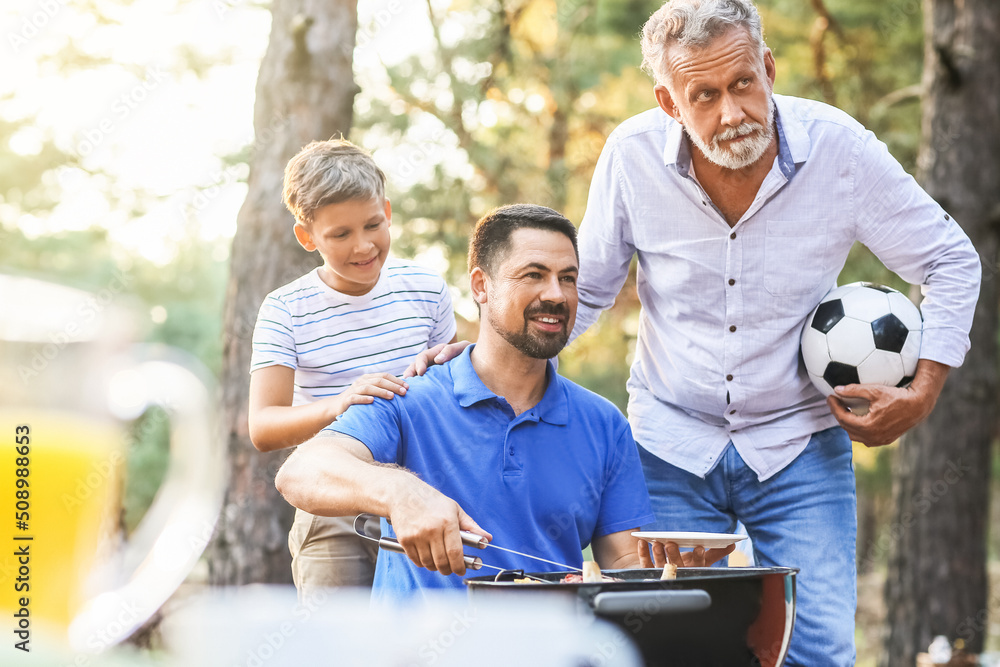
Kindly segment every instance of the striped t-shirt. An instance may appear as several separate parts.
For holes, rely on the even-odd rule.
[[[452,339],[456,329],[450,293],[443,279],[434,272],[410,262],[390,257],[383,266],[378,282],[368,293],[360,296],[345,295],[326,285],[315,270],[267,295],[260,309],[252,340],[251,372],[265,366],[284,365],[296,371],[293,405],[301,405],[339,394],[364,373],[387,372],[400,377],[415,356],[427,348]]]

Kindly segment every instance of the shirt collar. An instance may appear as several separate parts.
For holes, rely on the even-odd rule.
[[[471,361],[471,353],[475,345],[468,346],[459,356],[449,362],[455,395],[461,407],[467,408],[479,402],[498,397],[486,387],[475,371]],[[539,403],[528,411],[527,419],[544,421],[551,424],[564,425],[568,424],[568,407],[565,390],[561,384],[566,381],[558,375],[553,360],[547,362],[547,378],[548,382],[545,393]]]
[[[783,95],[773,95],[776,108],[775,116],[779,143],[778,165],[786,179],[790,179],[795,173],[800,165],[806,161],[810,150],[810,140],[805,128],[799,119],[792,112],[788,102]],[[682,125],[672,119],[664,112],[669,124],[667,131],[663,154],[664,164],[668,166],[674,165],[682,176],[687,176],[690,171],[691,160],[690,143],[686,138]]]

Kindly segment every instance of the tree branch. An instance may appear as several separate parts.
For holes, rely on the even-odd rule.
[[[440,24],[434,12],[431,0],[426,1],[429,18],[432,28],[436,46],[436,50],[444,71],[448,75],[449,85],[452,92],[452,100],[448,114],[451,119],[451,123],[446,123],[458,137],[460,145],[467,150],[474,143],[470,134],[464,124],[460,98],[457,94],[457,81],[454,74],[453,55],[442,43],[440,31]]]
[[[810,43],[813,53],[814,73],[822,91],[824,102],[835,106],[836,100],[836,95],[834,87],[826,71],[826,58],[825,37],[828,32],[833,32],[842,43],[844,39],[844,34],[840,25],[826,7],[823,0],[811,0],[812,6],[818,15],[813,24],[813,28],[810,37]]]

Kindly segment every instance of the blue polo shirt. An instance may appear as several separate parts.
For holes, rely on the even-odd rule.
[[[485,529],[491,532],[497,545],[578,567],[582,565],[581,551],[596,537],[639,527],[654,520],[636,448],[627,420],[611,402],[558,375],[550,361],[546,391],[538,405],[516,416],[507,401],[488,390],[471,366],[472,345],[448,364],[431,367],[424,376],[408,380],[410,387],[405,396],[352,407],[327,429],[353,437],[366,445],[377,462],[400,464],[455,501]],[[419,569],[403,554],[380,551],[376,568],[373,597],[402,597],[426,588],[464,588],[461,577]],[[480,556],[488,565],[550,572],[561,568],[493,549],[466,548],[466,553]],[[495,572],[484,568],[481,572],[467,571],[467,577]],[[393,535],[391,528],[383,521],[383,535]]]

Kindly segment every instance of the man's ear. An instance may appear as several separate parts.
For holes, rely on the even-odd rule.
[[[300,245],[307,251],[311,252],[315,250],[316,246],[313,241],[311,233],[306,229],[305,225],[299,222],[296,222],[293,228],[296,238]]]
[[[391,219],[392,215],[391,208],[391,203],[389,199],[385,198],[384,210],[384,214],[387,221],[387,226],[391,226]]]
[[[657,84],[654,88],[654,95],[660,108],[677,121],[683,124],[679,111],[667,87],[661,84]]]
[[[470,273],[470,286],[473,297],[476,302],[481,305],[487,303],[488,299],[487,288],[488,278],[481,267],[474,267]]]
[[[766,78],[769,82],[771,92],[773,93],[776,76],[776,63],[773,54],[769,48],[765,48],[764,54],[763,58]]]

